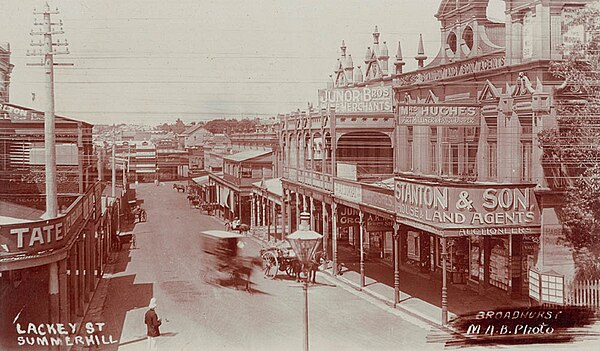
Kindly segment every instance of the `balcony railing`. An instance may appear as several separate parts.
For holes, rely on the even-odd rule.
[[[292,181],[308,185],[314,187],[330,191],[333,189],[331,183],[332,179],[331,174],[327,174],[319,172],[308,170],[304,170],[286,167],[284,169],[284,177]]]

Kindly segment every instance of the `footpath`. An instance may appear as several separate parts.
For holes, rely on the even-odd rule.
[[[359,292],[359,296],[375,298],[387,305],[390,310],[395,312],[399,311],[406,315],[438,328],[442,327],[441,292],[441,281],[426,274],[421,274],[402,269],[400,271],[400,287],[399,302],[394,304],[394,269],[387,264],[377,261],[367,261],[365,265],[365,285],[361,287],[361,276],[358,262],[348,263],[343,264],[339,273],[334,276],[332,267],[320,267],[321,275],[332,284],[341,285]],[[465,285],[455,285],[448,283],[448,316],[450,321],[462,315],[468,315],[478,311],[504,307],[527,306],[529,302],[511,300],[505,293],[501,293],[493,288],[485,293],[481,294],[467,289]],[[254,239],[264,244],[268,244],[267,236],[263,228],[258,227],[251,231]]]

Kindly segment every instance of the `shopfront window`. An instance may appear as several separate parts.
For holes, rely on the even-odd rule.
[[[497,287],[504,290],[508,290],[509,284],[509,249],[508,251],[509,244],[507,238],[494,238],[492,241],[492,247],[490,255],[490,274],[489,281],[490,285]]]
[[[483,263],[482,258],[483,260],[482,249],[482,245],[478,237],[470,237],[470,245],[469,268],[469,278],[475,281],[479,281],[481,276],[483,275]]]
[[[408,259],[416,261],[420,261],[420,237],[419,232],[409,231],[408,230],[407,237],[407,255]]]
[[[453,283],[465,283],[467,274],[469,267],[469,259],[468,255],[469,251],[469,242],[467,238],[450,238],[446,240],[447,263],[446,268],[448,273],[452,273],[451,278]],[[442,244],[442,240],[437,239],[436,263],[441,269],[442,265],[441,253],[443,252]]]

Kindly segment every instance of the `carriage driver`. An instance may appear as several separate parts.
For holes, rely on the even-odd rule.
[[[238,229],[241,223],[241,222],[238,217],[235,217],[235,218],[231,225],[232,229]]]

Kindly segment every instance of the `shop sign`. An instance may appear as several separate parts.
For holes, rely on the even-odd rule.
[[[379,232],[392,231],[394,222],[390,219],[383,218],[374,214],[366,213],[365,218],[366,230],[369,232]]]
[[[471,105],[430,104],[402,104],[398,106],[398,125],[442,126],[479,126],[480,107]]]
[[[367,87],[341,89],[322,89],[318,91],[319,104],[320,108],[329,108],[334,107],[336,113],[340,114],[353,113],[392,113],[393,100],[392,85],[383,86]]]
[[[94,201],[101,192],[99,182],[96,186],[74,202],[71,206],[66,214],[56,218],[48,220],[44,220],[0,226],[0,256],[8,256],[24,254],[29,254],[61,248],[68,243],[70,238],[78,232],[84,219],[88,218],[94,211],[100,211],[100,206],[99,201]]]
[[[337,227],[345,227],[359,225],[360,221],[359,211],[360,210],[345,206],[339,206],[337,214]]]
[[[360,186],[353,184],[336,181],[334,185],[334,195],[339,198],[344,199],[357,203],[362,203],[362,190]]]
[[[44,113],[37,111],[27,109],[18,107],[14,105],[8,104],[0,104],[0,111],[4,111],[8,114],[8,118],[3,117],[3,119],[18,120],[44,120]]]
[[[467,75],[490,70],[505,66],[505,58],[504,54],[498,54],[489,56],[479,57],[465,61],[432,68],[412,73],[402,74],[395,82],[400,86],[404,86],[421,83],[430,82]]]
[[[337,162],[336,167],[337,172],[336,175],[341,178],[347,179],[355,181],[357,180],[357,166],[358,165],[349,163]]]
[[[404,179],[396,179],[395,186],[396,211],[397,215],[444,230],[456,230],[459,235],[496,235],[519,234],[523,235],[534,234],[540,227],[540,211],[534,194],[533,187],[524,185],[490,186],[486,187],[462,185],[447,185],[436,183],[420,183]]]
[[[392,192],[388,193],[385,193],[371,190],[367,188],[362,188],[362,199],[364,204],[368,206],[372,206],[393,212],[394,212],[394,197]]]

